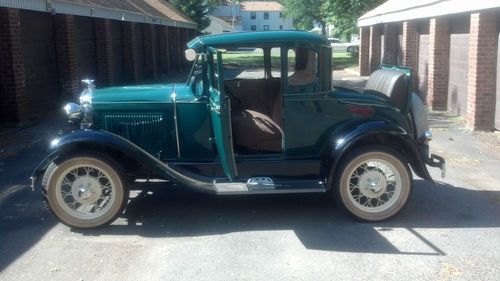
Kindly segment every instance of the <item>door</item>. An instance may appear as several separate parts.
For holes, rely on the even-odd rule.
[[[459,115],[465,115],[467,112],[467,97],[468,89],[467,91],[468,71],[468,60],[469,34],[450,34],[450,48],[449,71],[448,98],[448,110]]]
[[[223,169],[229,180],[233,181],[237,174],[234,156],[232,136],[231,125],[230,102],[229,98],[225,95],[224,88],[224,83],[221,52],[211,49],[209,57],[209,79],[210,85],[209,89],[210,97],[210,105],[213,133],[215,139],[215,143]]]

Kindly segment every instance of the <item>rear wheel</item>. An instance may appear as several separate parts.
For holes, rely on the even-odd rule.
[[[45,193],[47,205],[55,216],[66,225],[78,228],[91,228],[100,226],[111,222],[122,212],[128,197],[128,190],[120,166],[114,161],[106,157],[91,155],[82,155],[69,157],[57,163],[52,163],[47,170],[44,179],[46,192]]]
[[[410,172],[408,166],[396,152],[383,148],[363,148],[347,156],[339,165],[341,170],[337,173],[336,186],[336,194],[337,198],[349,213],[360,219],[368,221],[377,221],[387,219],[399,212],[404,206],[408,199],[410,194],[412,181]]]

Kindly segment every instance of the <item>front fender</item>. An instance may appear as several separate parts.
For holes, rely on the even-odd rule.
[[[59,136],[52,140],[50,146],[48,154],[37,167],[32,174],[31,179],[33,188],[41,174],[54,160],[71,152],[87,149],[93,149],[115,151],[119,152],[136,161],[153,172],[174,182],[202,190],[207,191],[213,191],[213,186],[212,179],[186,172],[179,172],[170,165],[161,161],[130,141],[120,136],[108,132],[95,130],[77,130]]]
[[[425,163],[419,150],[419,146],[416,142],[403,128],[382,120],[375,120],[371,121],[363,120],[357,120],[345,124],[332,132],[322,152],[321,159],[321,173],[324,178],[333,179],[328,178],[330,175],[330,171],[336,171],[339,163],[343,156],[360,146],[372,144],[383,145],[392,145],[387,148],[395,149],[392,144],[397,144],[398,152],[408,159],[407,161],[418,176],[427,180],[433,181],[425,165]]]

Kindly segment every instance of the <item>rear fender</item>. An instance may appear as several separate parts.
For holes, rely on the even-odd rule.
[[[381,145],[397,151],[404,157],[406,157],[407,162],[418,176],[427,180],[433,181],[426,167],[418,148],[417,144],[407,132],[402,128],[381,120],[365,122],[361,121],[350,122],[332,132],[329,139],[322,152],[321,159],[321,176],[330,182],[335,173],[329,173],[336,170],[339,163],[344,156],[357,148],[368,145]]]
[[[212,179],[183,171],[178,171],[167,163],[164,163],[128,140],[117,135],[105,131],[89,130],[79,130],[61,135],[51,141],[50,148],[47,156],[45,157],[32,174],[31,179],[33,188],[42,174],[52,162],[59,158],[74,152],[86,150],[96,150],[113,156],[113,152],[121,154],[134,161],[158,175],[174,182],[202,190],[207,191],[213,191]]]

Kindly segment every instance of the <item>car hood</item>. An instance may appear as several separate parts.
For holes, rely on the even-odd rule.
[[[162,103],[171,102],[172,98],[171,97],[174,90],[174,84],[153,84],[151,85],[123,86],[121,87],[112,87],[96,89],[93,95],[92,102],[93,104],[108,103]]]

